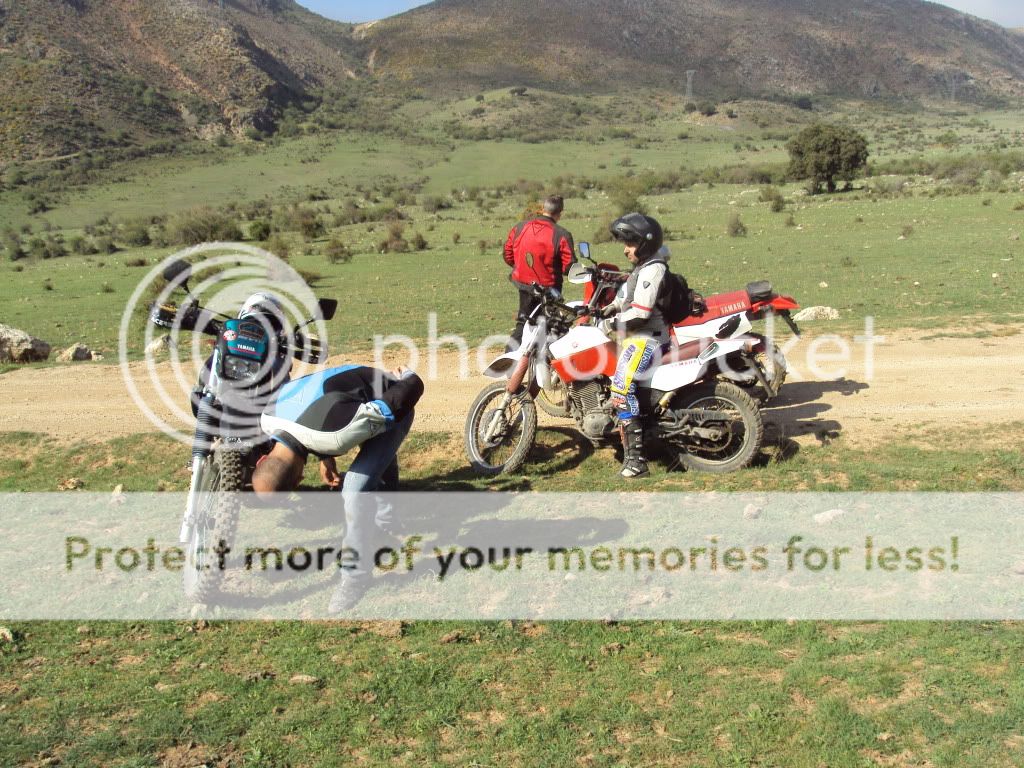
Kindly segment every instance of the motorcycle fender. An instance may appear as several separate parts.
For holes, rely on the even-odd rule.
[[[544,389],[550,386],[551,382],[550,368],[546,361],[542,360],[537,360],[535,370],[535,379],[540,388]]]
[[[504,354],[492,361],[488,367],[483,371],[483,375],[489,378],[496,379],[508,378],[523,355],[518,351]]]
[[[535,346],[540,333],[545,330],[541,326],[527,325],[524,330],[522,344],[518,350],[507,352],[497,358],[483,371],[483,375],[489,378],[496,379],[508,378],[524,355],[531,354]]]

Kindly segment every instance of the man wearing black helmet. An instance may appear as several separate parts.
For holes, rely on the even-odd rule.
[[[610,335],[619,334],[621,350],[612,384],[613,404],[617,407],[625,460],[620,474],[627,479],[641,478],[650,473],[644,454],[644,430],[640,403],[637,397],[637,380],[643,378],[670,339],[668,326],[659,308],[659,300],[667,268],[668,255],[663,246],[663,229],[655,219],[638,213],[630,213],[616,220],[610,227],[613,237],[624,245],[624,253],[634,268],[624,289],[612,304],[603,310],[600,329]]]

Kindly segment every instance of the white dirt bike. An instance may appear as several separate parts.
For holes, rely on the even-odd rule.
[[[466,450],[474,471],[490,477],[517,471],[526,460],[536,438],[537,418],[535,399],[556,374],[564,385],[569,413],[582,434],[596,446],[610,445],[618,439],[616,408],[612,404],[611,381],[619,354],[616,343],[595,327],[580,320],[590,312],[586,306],[565,304],[557,292],[534,286],[539,303],[526,324],[521,347],[494,360],[483,374],[501,381],[486,387],[476,398],[468,414],[465,429]],[[718,364],[733,355],[752,357],[760,339],[745,335],[752,329],[749,320],[729,318],[714,334],[709,323],[709,337],[670,348],[638,384],[638,396],[645,413],[645,439],[658,440],[677,454],[681,464],[691,470],[715,473],[733,472],[748,466],[759,451],[764,433],[759,405],[743,388],[718,378]]]

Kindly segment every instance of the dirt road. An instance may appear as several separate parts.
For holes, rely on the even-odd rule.
[[[848,363],[821,363],[821,376],[812,376],[807,364],[808,341],[787,353],[794,370],[779,399],[765,413],[764,417],[800,442],[828,439],[842,433],[852,445],[869,446],[916,429],[960,424],[990,426],[1024,421],[1023,335],[980,338],[924,338],[926,334],[901,334],[874,348],[874,374],[868,376],[864,344],[851,344],[852,355]],[[20,370],[0,375],[0,431],[42,432],[62,441],[103,440],[157,429],[132,400],[118,365],[81,363],[64,367]],[[417,429],[461,433],[468,405],[488,381],[476,373],[475,361],[469,361],[470,377],[460,381],[458,359],[452,352],[438,355],[436,380],[427,382],[427,392],[417,411]],[[171,406],[160,400],[147,376],[144,363],[129,368],[144,400],[161,419],[185,433],[190,423],[173,417]],[[168,363],[156,365],[157,376],[180,409],[187,401]],[[335,357],[331,363],[368,363],[372,360]],[[825,382],[845,368],[849,369],[837,380]],[[428,367],[425,359],[419,370],[426,375]],[[834,346],[820,351],[836,352]]]

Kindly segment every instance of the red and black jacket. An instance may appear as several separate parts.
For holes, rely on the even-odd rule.
[[[545,287],[554,287],[561,290],[563,278],[575,260],[575,250],[572,235],[548,216],[541,216],[536,219],[519,223],[509,233],[504,249],[504,261],[514,269],[511,275],[512,281],[527,286],[537,283]],[[532,268],[528,262],[527,254],[532,254]]]

